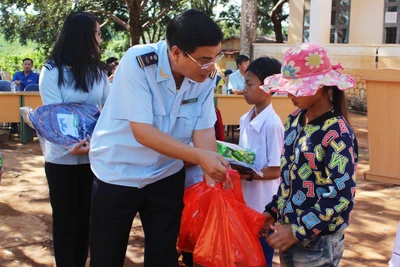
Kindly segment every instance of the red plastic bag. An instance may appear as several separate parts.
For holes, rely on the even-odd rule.
[[[204,179],[203,181],[187,188],[184,193],[184,208],[182,214],[179,239],[177,246],[180,250],[187,252],[193,252],[198,238],[203,227],[205,218],[207,216],[210,203],[212,199],[211,195],[213,191],[214,186],[207,185]],[[233,170],[227,170],[227,178],[225,183],[217,183],[217,186],[223,186],[230,189],[229,191],[237,200],[245,205],[240,182],[240,176],[238,172]],[[202,204],[200,209],[200,203]]]
[[[184,208],[182,214],[180,230],[179,238],[177,246],[180,250],[187,252],[193,252],[195,245],[203,225],[204,219],[208,212],[208,205],[203,205],[202,210],[200,210],[199,204],[204,194],[207,195],[210,191],[211,187],[203,180],[203,182],[198,183],[187,188],[184,193]],[[205,201],[210,200],[210,197],[204,197]]]
[[[240,176],[231,174],[232,184],[229,180],[223,184],[219,183],[214,187],[210,189],[211,193],[206,196],[212,199],[208,202],[199,202],[199,209],[208,208],[207,216],[204,218],[202,229],[197,239],[194,251],[194,262],[201,265],[209,267],[223,267],[238,266],[257,267],[266,266],[265,258],[261,246],[258,236],[261,227],[265,221],[265,216],[252,209],[244,204],[240,183]]]

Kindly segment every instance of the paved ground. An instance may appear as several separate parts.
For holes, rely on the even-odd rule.
[[[43,172],[43,159],[38,141],[23,145],[19,144],[16,136],[8,142],[8,132],[0,132],[0,150],[4,155],[4,160],[7,170],[0,184],[0,266],[8,267],[15,266],[54,266],[51,243],[51,209],[49,203],[47,183]],[[363,171],[368,169],[368,142],[367,119],[365,115],[351,114],[351,123],[357,134],[360,145],[360,161],[355,211],[349,228],[346,235],[346,250],[341,265],[349,267],[362,266],[386,266],[390,256],[398,221],[400,220],[400,186],[396,186],[368,181],[363,178]],[[132,228],[125,266],[134,267],[142,266],[143,258],[143,233],[141,229],[140,220],[136,219]],[[276,256],[274,267],[280,265]]]

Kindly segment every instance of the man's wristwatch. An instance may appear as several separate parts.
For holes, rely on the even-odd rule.
[[[250,177],[246,179],[248,181],[252,181],[254,177],[254,174],[252,173],[250,173]]]

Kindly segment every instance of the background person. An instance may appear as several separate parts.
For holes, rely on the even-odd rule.
[[[25,87],[26,87],[31,84],[38,84],[39,82],[39,74],[32,71],[33,64],[33,60],[29,58],[26,58],[22,60],[23,71],[17,72],[14,75],[12,81],[13,82],[18,86],[19,90],[20,91],[24,91]]]
[[[245,86],[245,81],[244,76],[247,69],[250,63],[250,60],[248,56],[244,55],[240,55],[236,57],[236,62],[238,69],[231,74],[230,73],[228,84],[228,90],[231,90],[233,94],[239,95],[243,95],[243,90]]]
[[[109,57],[108,59],[107,57],[106,63],[108,66],[108,74],[109,80],[112,84],[113,80],[114,74],[119,64],[118,59],[115,57]]]

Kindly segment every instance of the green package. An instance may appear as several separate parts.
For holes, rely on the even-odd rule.
[[[253,164],[255,159],[255,153],[248,151],[244,150],[244,149],[237,145],[225,142],[219,141],[217,141],[218,153],[219,154],[226,158],[230,158],[239,162],[241,162],[249,164]]]

